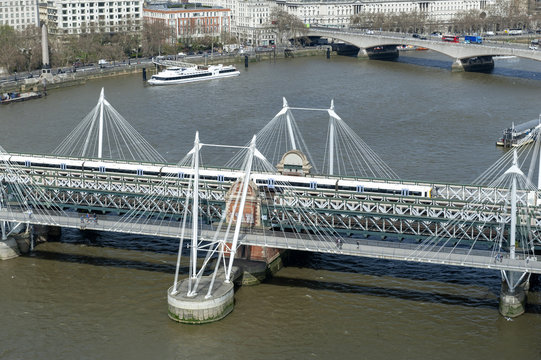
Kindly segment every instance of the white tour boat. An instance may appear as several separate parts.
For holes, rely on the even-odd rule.
[[[201,66],[185,67],[169,67],[155,75],[152,76],[148,81],[149,84],[154,85],[158,85],[175,84],[207,80],[229,77],[241,75],[240,73],[234,66],[218,64],[218,65]]]

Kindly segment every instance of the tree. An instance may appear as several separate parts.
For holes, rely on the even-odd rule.
[[[366,29],[379,29],[387,31],[410,32],[424,32],[427,25],[427,18],[426,14],[415,11],[413,12],[403,12],[399,14],[386,14],[378,12],[371,12],[359,13],[351,18],[350,23],[355,27]]]
[[[22,57],[19,58],[21,62],[17,64],[18,70],[30,71],[36,69],[41,68],[42,64],[41,28],[34,26],[27,26],[23,31],[19,33],[19,39],[18,44]]]
[[[142,45],[143,53],[150,56],[156,55],[160,53],[163,46],[166,42],[171,36],[171,28],[164,22],[159,20],[153,21],[148,21],[148,20],[143,23],[142,38]]]
[[[2,25],[0,28],[0,49],[2,49],[0,52],[0,66],[4,68],[8,73],[16,69],[16,59],[19,54],[19,50],[17,44],[17,35],[14,29],[8,25]]]
[[[297,40],[298,38],[306,35],[307,29],[304,23],[296,16],[288,13],[278,8],[274,8],[271,13],[270,20],[270,27],[276,32],[277,36],[277,40],[282,43],[286,40],[293,38]]]

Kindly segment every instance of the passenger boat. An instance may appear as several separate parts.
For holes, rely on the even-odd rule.
[[[38,92],[30,92],[22,93],[16,92],[13,92],[9,93],[5,93],[1,95],[0,99],[0,103],[3,104],[7,104],[11,103],[24,101],[36,98],[40,98],[46,93]]]
[[[503,131],[503,137],[495,143],[499,146],[510,147],[518,147],[532,142],[536,139],[541,128],[541,114],[539,118],[522,124],[516,125],[516,127],[513,123],[511,128],[508,128]]]
[[[225,66],[221,64],[218,65],[200,66],[195,65],[191,67],[169,67],[155,75],[154,75],[147,81],[151,85],[158,85],[177,84],[191,82],[237,76],[241,74],[234,66],[230,65]]]

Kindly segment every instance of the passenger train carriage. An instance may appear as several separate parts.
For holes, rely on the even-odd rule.
[[[0,154],[0,168],[6,162],[23,167],[32,167],[39,173],[39,168],[51,168],[58,169],[61,176],[63,170],[96,172],[113,175],[155,176],[164,177],[172,176],[185,179],[193,177],[194,170],[187,167],[179,167],[171,164],[165,165],[148,163],[124,162],[109,160],[74,158],[18,154]],[[390,183],[366,179],[361,179],[318,176],[309,176],[305,177],[253,172],[251,178],[260,189],[267,189],[274,192],[281,192],[289,188],[298,188],[314,190],[363,192],[389,194],[405,196],[432,197],[432,187],[412,184]],[[200,179],[221,182],[233,182],[244,175],[242,171],[229,169],[202,168],[200,172]]]

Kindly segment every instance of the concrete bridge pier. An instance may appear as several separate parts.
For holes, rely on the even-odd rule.
[[[452,65],[452,72],[478,72],[487,73],[491,72],[494,68],[494,61],[492,56],[479,56],[477,57],[465,58],[459,59],[457,58]]]
[[[238,278],[238,283],[245,286],[257,285],[271,277],[282,268],[289,255],[289,252],[285,250],[267,247],[243,245],[240,248],[234,263],[240,268],[242,275]]]
[[[382,60],[396,60],[399,56],[398,48],[394,45],[382,45],[384,46],[379,46],[367,48],[360,48],[358,52],[357,57],[361,59]]]
[[[200,290],[195,296],[188,296],[188,279],[182,281],[179,286],[178,293],[174,294],[173,287],[168,289],[168,315],[172,320],[183,323],[192,324],[202,324],[220,320],[226,316],[233,310],[234,304],[234,282],[226,283],[222,281],[214,285],[215,288],[212,296],[208,297],[206,295],[211,280],[211,276],[204,276],[201,280],[201,285]]]
[[[225,282],[225,275],[223,272],[216,276],[213,283],[212,275],[201,277],[197,293],[193,294],[189,294],[189,279],[185,279],[178,284],[175,290],[173,285],[167,290],[168,306],[168,314],[169,318],[180,323],[193,324],[203,324],[217,321],[222,319],[232,312],[234,307],[234,299],[235,281],[240,275],[239,267],[233,267],[232,278],[232,282]],[[213,285],[211,293],[209,295],[209,286]]]
[[[20,254],[19,248],[15,239],[16,238],[10,237],[8,237],[4,240],[0,240],[0,260],[6,260],[18,257]]]
[[[35,241],[38,242],[56,241],[60,238],[61,234],[61,227],[56,226],[38,225],[34,225],[34,237]]]
[[[525,310],[527,295],[529,288],[529,274],[511,271],[506,271],[501,273],[503,276],[501,288],[499,310],[502,315],[511,318],[517,317],[523,314]]]
[[[366,48],[360,48],[357,55],[357,58],[362,59],[369,59],[368,53]]]

